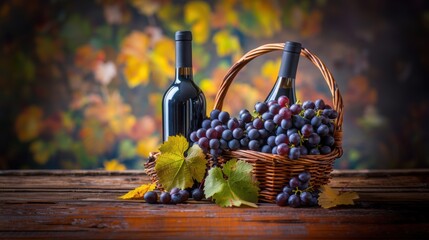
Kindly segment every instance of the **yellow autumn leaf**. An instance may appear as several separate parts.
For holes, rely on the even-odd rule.
[[[237,36],[231,34],[231,32],[227,30],[221,30],[214,35],[213,40],[216,46],[218,56],[223,57],[229,55],[241,55],[241,48],[239,40]]]
[[[119,197],[121,199],[126,199],[124,200],[133,199],[141,199],[143,198],[145,193],[149,191],[153,191],[155,189],[156,185],[155,183],[151,183],[147,184],[144,184],[138,187]]]
[[[160,2],[151,0],[131,0],[131,4],[141,13],[147,16],[150,16],[154,14],[160,7]]]
[[[123,164],[118,162],[118,160],[114,159],[113,159],[109,161],[105,161],[103,164],[106,171],[121,171],[126,170],[126,166]]]
[[[173,40],[167,38],[163,38],[155,43],[151,57],[151,65],[152,77],[154,81],[159,87],[164,88],[169,80],[173,78],[175,73],[175,56],[171,51],[175,48],[175,44]]]
[[[210,26],[211,12],[209,4],[203,1],[193,1],[186,3],[184,10],[185,20],[186,23],[191,24],[191,30],[193,33],[193,39],[195,43],[201,44],[206,42],[209,36],[210,30]]]
[[[41,108],[37,106],[29,106],[23,111],[19,114],[16,120],[15,124],[15,128],[19,141],[29,141],[37,137],[41,131],[43,126],[42,122],[43,112]]]
[[[328,185],[324,185],[320,187],[321,194],[320,192],[320,194],[318,200],[319,205],[326,209],[334,207],[338,205],[354,205],[354,199],[358,199],[359,197],[357,193],[355,192],[343,192],[341,193],[337,190],[333,189],[329,186]]]
[[[262,76],[272,80],[275,81],[278,75],[281,63],[281,58],[279,58],[275,60],[269,60],[264,63],[261,68],[261,72]]]
[[[139,156],[146,158],[148,157],[150,152],[156,151],[159,147],[160,143],[160,141],[159,137],[155,136],[154,137],[150,137],[145,139],[142,139],[137,142],[136,151]]]

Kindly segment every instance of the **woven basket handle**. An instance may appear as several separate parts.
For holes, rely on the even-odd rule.
[[[273,44],[269,44],[263,45],[248,52],[231,67],[226,74],[216,95],[214,108],[221,110],[222,108],[224,99],[229,88],[232,82],[240,70],[249,62],[255,58],[264,54],[277,50],[284,50],[284,43],[275,43]],[[308,59],[319,69],[327,84],[329,88],[332,95],[333,104],[333,108],[338,112],[338,117],[335,122],[335,130],[342,132],[343,112],[343,101],[338,87],[331,73],[321,60],[315,55],[305,48],[302,48],[301,55],[306,57]]]

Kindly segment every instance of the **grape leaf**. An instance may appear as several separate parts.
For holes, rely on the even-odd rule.
[[[126,199],[124,200],[131,199],[141,199],[143,198],[145,193],[149,191],[153,191],[155,189],[156,185],[155,183],[147,183],[149,184],[144,184],[134,189],[123,195],[118,198],[122,199]]]
[[[252,179],[252,165],[241,160],[231,159],[224,165],[223,169],[216,167],[210,169],[205,180],[204,192],[206,197],[212,197],[219,206],[226,207],[246,205],[252,207],[257,207],[256,203],[258,200],[258,183]]]
[[[320,187],[321,194],[320,192],[320,194],[318,200],[319,205],[326,209],[334,207],[338,205],[354,205],[354,199],[358,199],[359,197],[357,193],[355,192],[345,192],[341,193],[327,185],[324,185]]]
[[[205,155],[200,147],[196,143],[188,150],[186,158],[184,154],[188,147],[188,143],[185,137],[181,136],[170,136],[169,138],[159,149],[161,153],[158,157],[155,165],[155,169],[160,183],[168,191],[175,187],[182,189],[192,187],[194,180],[201,182],[204,177],[207,162],[205,159]]]

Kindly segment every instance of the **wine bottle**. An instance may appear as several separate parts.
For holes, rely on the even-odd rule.
[[[283,95],[288,97],[290,104],[296,103],[295,86],[295,81],[298,64],[301,50],[301,44],[297,42],[291,42],[289,41],[285,43],[283,51],[281,65],[279,71],[277,80],[274,86],[268,96],[266,102],[272,100],[276,100]]]
[[[173,82],[164,94],[162,104],[163,137],[163,141],[167,141],[169,136],[182,135],[188,139],[191,132],[197,130],[206,116],[206,99],[201,89],[197,86],[193,80],[192,63],[192,33],[189,31],[178,31],[175,33],[176,49],[176,60],[175,79]]]

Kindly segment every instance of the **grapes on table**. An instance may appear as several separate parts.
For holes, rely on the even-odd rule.
[[[282,192],[279,193],[276,198],[276,204],[279,206],[289,206],[294,208],[312,206],[318,206],[318,196],[319,192],[310,185],[311,175],[309,172],[303,172],[296,176],[292,177],[289,181],[287,185],[283,187]]]
[[[334,121],[338,117],[338,113],[321,99],[314,101],[305,101],[302,105],[299,101],[291,104],[286,96],[282,96],[277,100],[272,100],[268,102],[259,102],[255,104],[253,111],[242,109],[237,117],[232,116],[227,112],[216,109],[211,112],[208,118],[203,121],[200,129],[191,133],[189,138],[194,144],[198,144],[202,149],[204,153],[210,153],[212,156],[219,157],[226,151],[249,150],[272,154],[277,154],[287,157],[292,160],[296,160],[305,155],[322,155],[331,153],[335,146],[335,140],[333,136],[334,130]],[[293,201],[298,203],[298,199]]]

